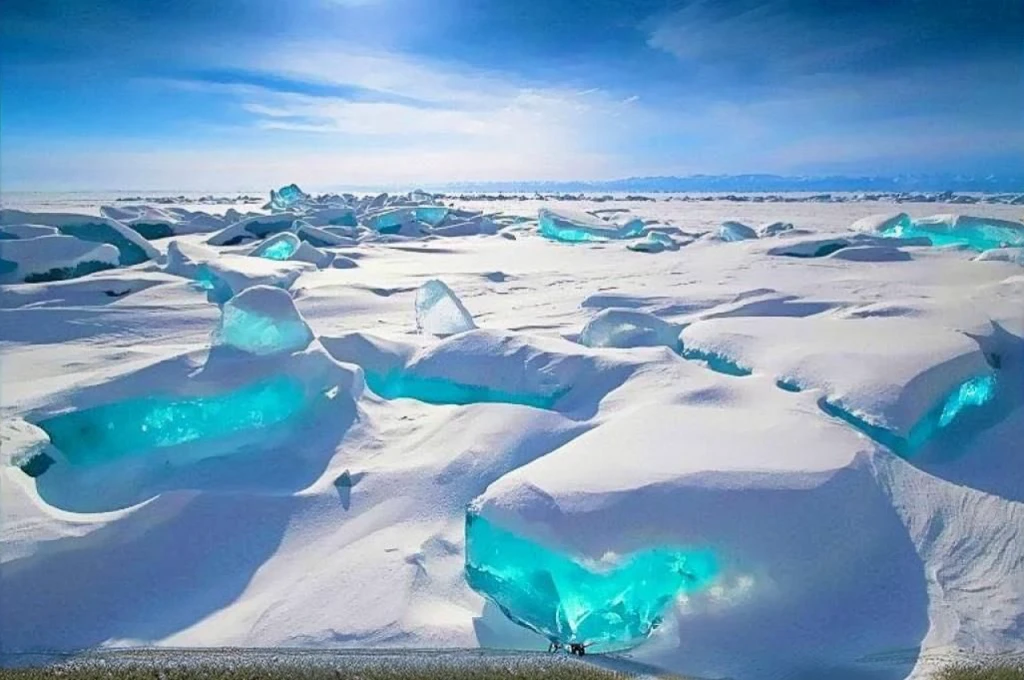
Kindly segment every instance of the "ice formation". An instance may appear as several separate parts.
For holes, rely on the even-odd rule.
[[[633,646],[647,637],[660,625],[666,609],[680,595],[707,587],[718,571],[714,556],[709,551],[662,548],[650,549],[624,557],[615,565],[591,569],[574,559],[507,531],[470,511],[466,519],[466,578],[471,587],[495,603],[513,621],[563,645],[574,643],[584,644],[598,652]]]
[[[291,209],[299,203],[310,198],[308,194],[304,193],[295,183],[282,187],[278,191],[271,190],[270,199],[270,204],[274,210],[283,211]]]
[[[382,374],[367,372],[365,378],[370,391],[385,399],[412,399],[426,403],[442,405],[463,405],[479,403],[496,403],[517,404],[542,409],[552,409],[562,393],[546,394],[512,393],[486,385],[470,385],[443,378],[418,376],[412,373],[396,372]]]
[[[76,466],[96,466],[129,456],[142,455],[153,449],[170,447],[198,440],[208,440],[271,426],[291,419],[304,409],[308,401],[303,384],[292,378],[283,376],[248,385],[225,393],[206,396],[153,396],[124,401],[53,416],[37,423],[69,464]]]
[[[284,262],[264,258],[239,255],[220,255],[208,247],[175,240],[168,245],[166,272],[193,279],[199,287],[207,291],[211,300],[220,304],[251,286],[267,285],[287,290],[304,272],[315,271],[315,266],[305,262],[288,261]]]
[[[274,234],[290,230],[298,216],[294,213],[276,213],[271,215],[259,215],[246,218],[228,226],[210,236],[205,242],[210,245],[221,246],[236,245],[258,239],[262,239]]]
[[[275,287],[259,285],[245,289],[224,304],[219,325],[214,333],[214,344],[231,347],[251,354],[262,355],[293,352],[305,349],[314,338],[311,330],[296,308],[291,296],[284,290]]]
[[[643,346],[665,346],[678,351],[681,347],[679,336],[681,326],[669,323],[651,314],[631,309],[610,308],[601,311],[584,326],[579,337],[579,343],[589,347],[614,347],[623,348]]]
[[[758,238],[758,233],[750,226],[734,221],[725,221],[719,226],[718,235],[722,240],[731,242]]]
[[[885,219],[881,218],[860,220],[853,225],[854,230],[872,230],[883,236],[898,238],[925,238],[934,246],[960,245],[979,252],[995,248],[1024,246],[1024,224],[1017,221],[957,214],[946,214],[913,220],[903,213]]]
[[[583,242],[633,238],[640,235],[644,226],[642,220],[633,219],[620,223],[607,221],[589,214],[559,209],[541,208],[538,213],[539,233],[550,239],[569,242]]]
[[[680,355],[686,359],[704,363],[710,369],[716,372],[736,377],[744,377],[753,374],[750,369],[741,365],[734,360],[720,353],[686,345],[680,351]]]
[[[324,268],[330,266],[333,262],[336,256],[332,253],[323,251],[313,246],[307,241],[302,241],[292,255],[290,259],[294,261],[307,262],[314,265],[319,268]]]
[[[627,245],[627,248],[634,251],[652,253],[662,252],[666,250],[678,250],[679,244],[667,234],[656,231],[649,231],[644,239],[632,242]]]
[[[62,235],[46,235],[32,238],[0,239],[0,283],[41,282],[75,278],[93,272],[118,266],[119,252],[113,245],[100,244]]]
[[[1024,247],[1009,247],[1005,248],[999,248],[987,250],[975,257],[975,261],[995,261],[1012,262],[1017,264],[1024,265]]]
[[[251,251],[251,255],[268,259],[280,261],[290,260],[298,248],[300,244],[299,238],[294,234],[289,232],[284,232],[275,235],[267,239],[261,244]]]
[[[995,398],[998,390],[998,380],[993,374],[985,374],[970,378],[962,383],[911,427],[908,433],[904,435],[868,421],[833,401],[823,400],[819,403],[825,412],[844,421],[904,458],[912,458],[935,437],[941,434],[945,441],[940,442],[944,449],[961,449],[965,440],[975,435],[978,427],[954,427],[960,419],[988,424],[981,418],[985,415],[980,409]]]
[[[416,291],[415,310],[416,325],[419,332],[438,336],[446,336],[477,328],[472,316],[451,289],[443,282],[437,279],[431,279],[425,283]]]
[[[762,225],[758,230],[758,235],[761,237],[769,237],[778,235],[794,229],[793,223],[777,221]]]
[[[108,218],[66,213],[33,213],[3,208],[0,212],[0,225],[36,224],[56,227],[61,234],[94,243],[107,243],[117,248],[119,255],[119,263],[123,266],[135,265],[158,257],[159,252],[137,233],[123,224]]]

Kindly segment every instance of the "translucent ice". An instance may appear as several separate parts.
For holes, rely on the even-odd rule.
[[[427,223],[433,227],[443,221],[448,214],[448,208],[444,206],[426,205],[414,207],[414,215],[416,220]]]
[[[471,315],[459,299],[449,287],[440,280],[432,279],[423,284],[416,292],[415,304],[416,324],[420,332],[437,336],[446,336],[477,328]]]
[[[626,648],[642,641],[658,627],[666,610],[679,595],[704,589],[716,577],[718,569],[714,555],[707,551],[669,548],[654,548],[626,556],[608,569],[591,568],[561,553],[516,535],[469,511],[466,520],[466,578],[470,587],[491,600],[514,622],[562,644],[582,643],[597,651]]]
[[[1024,246],[1024,224],[1009,220],[961,215],[939,215],[917,220],[902,219],[882,226],[879,231],[884,237],[909,238],[921,237],[926,238],[935,246],[962,245],[979,252],[995,248]]]
[[[601,311],[585,325],[579,337],[579,343],[589,347],[613,347],[624,348],[642,346],[665,346],[677,350],[681,347],[679,336],[681,328],[648,313],[630,309],[618,309],[612,308]]]
[[[97,465],[131,455],[144,454],[147,450],[224,437],[285,422],[302,412],[310,402],[302,383],[294,378],[282,376],[249,385],[229,392],[207,396],[155,396],[119,402],[51,417],[38,423],[70,464],[81,466]]]
[[[870,422],[829,400],[821,400],[820,405],[825,412],[846,422],[895,453],[906,458],[912,457],[930,440],[941,432],[948,433],[956,442],[972,436],[974,427],[958,427],[964,422],[981,413],[979,409],[993,400],[998,390],[998,381],[994,375],[980,375],[968,379],[951,392],[943,401],[936,405],[912,427],[906,436]]]
[[[731,242],[758,238],[757,232],[750,226],[734,221],[726,221],[721,224],[718,234],[722,240]]]
[[[630,238],[636,237],[641,233],[644,226],[641,220],[633,219],[621,224],[604,220],[589,214],[543,208],[538,213],[540,234],[550,239],[568,242],[588,242]]]
[[[294,183],[281,188],[277,191],[271,190],[271,205],[273,209],[282,211],[290,209],[302,201],[311,198],[306,194]]]
[[[684,358],[690,360],[703,362],[711,370],[724,374],[739,377],[743,377],[751,375],[752,371],[748,368],[742,366],[726,356],[713,352],[707,351],[693,347],[684,347],[679,354]]]
[[[299,246],[300,242],[299,238],[295,234],[288,232],[284,232],[275,235],[265,241],[252,251],[250,254],[256,256],[274,260],[282,261],[290,259]]]
[[[282,289],[269,286],[256,286],[246,289],[226,302],[223,307],[220,323],[214,333],[214,344],[224,346],[229,346],[251,354],[263,355],[304,350],[313,339],[313,334],[296,308],[290,295]]]

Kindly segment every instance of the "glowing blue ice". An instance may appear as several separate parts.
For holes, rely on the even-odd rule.
[[[221,320],[214,334],[214,344],[228,346],[251,354],[262,355],[300,351],[306,348],[313,339],[313,334],[295,307],[290,295],[284,290],[269,286],[256,286],[247,289],[227,301],[223,306]]]
[[[872,439],[885,446],[901,457],[910,458],[940,432],[948,434],[953,443],[962,442],[974,433],[972,426],[960,427],[962,423],[973,420],[975,425],[979,422],[976,417],[982,413],[980,408],[993,400],[998,392],[998,381],[994,375],[982,375],[970,378],[961,384],[917,422],[905,437],[889,429],[869,422],[839,405],[827,400],[822,400],[819,405],[825,412],[848,423]]]
[[[706,588],[718,574],[718,567],[714,555],[710,551],[661,547],[627,555],[613,567],[602,569],[591,568],[567,556],[505,530],[470,511],[466,519],[466,578],[470,587],[494,602],[511,620],[554,641],[592,645],[592,651],[605,651],[629,647],[641,642],[659,626],[666,611],[678,596]]]
[[[444,220],[450,210],[446,206],[424,205],[414,208],[414,215],[416,220],[435,226]]]
[[[52,442],[72,465],[89,466],[109,462],[126,456],[141,455],[152,449],[169,447],[201,440],[212,440],[289,421],[308,407],[310,401],[302,383],[290,377],[277,377],[224,393],[207,396],[156,396],[124,401],[52,417],[37,423],[49,436]]]
[[[979,252],[995,248],[1024,246],[1024,225],[1013,221],[956,215],[947,215],[913,221],[908,220],[885,227],[880,233],[885,237],[908,238],[922,237],[928,239],[933,246],[961,245]]]
[[[641,220],[633,219],[623,224],[618,224],[585,214],[576,215],[565,211],[557,211],[544,208],[539,210],[539,233],[546,238],[567,242],[601,242],[609,240],[633,238],[640,235],[644,226]]]
[[[254,250],[251,254],[262,258],[280,261],[284,261],[290,259],[300,245],[300,240],[296,235],[289,232],[285,232],[276,235],[268,239]]]
[[[440,280],[432,279],[423,284],[417,291],[415,301],[416,326],[420,332],[439,336],[446,336],[477,328],[471,315],[459,299],[449,287]]]

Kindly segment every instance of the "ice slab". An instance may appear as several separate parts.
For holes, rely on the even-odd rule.
[[[123,224],[108,218],[67,213],[35,213],[3,208],[0,212],[0,225],[35,224],[56,227],[61,234],[96,243],[108,243],[119,250],[119,263],[123,266],[130,266],[158,257],[160,252],[137,233]]]
[[[72,236],[58,235],[47,235],[34,238],[16,239],[0,239],[0,283],[35,282],[54,281],[75,278],[97,271],[118,267],[120,252],[112,245],[81,240]]]
[[[614,564],[595,568],[504,529],[470,511],[467,515],[465,572],[469,586],[495,603],[513,621],[563,645],[578,643],[602,651],[633,646],[647,637],[661,625],[664,612],[678,596],[707,587],[718,571],[714,556],[710,551],[663,548],[649,549],[623,557]]]
[[[250,252],[250,255],[267,259],[282,261],[290,259],[299,247],[300,243],[299,239],[295,234],[288,232],[283,232],[270,237]]]
[[[303,273],[316,271],[316,267],[310,263],[291,261],[283,262],[242,255],[219,255],[213,250],[204,246],[172,240],[168,248],[166,272],[193,279],[198,286],[208,291],[212,301],[222,303],[249,287],[260,285],[269,285],[284,289],[289,289]]]
[[[705,364],[709,369],[722,374],[737,377],[744,377],[752,374],[751,369],[741,365],[735,360],[719,352],[712,351],[689,345],[684,345],[679,353],[683,358]]]
[[[975,261],[991,261],[1012,262],[1020,265],[1024,265],[1024,248],[1018,247],[1009,247],[1007,248],[999,248],[987,250],[975,257]]]
[[[314,338],[311,330],[297,309],[290,295],[283,289],[262,285],[248,288],[230,299],[223,305],[220,323],[214,333],[214,345],[227,346],[252,354],[261,355],[296,352],[305,349]]]
[[[29,239],[44,236],[59,235],[57,228],[52,226],[28,224],[12,224],[10,225],[0,225],[0,239]]]
[[[343,207],[335,207],[320,209],[312,212],[304,217],[304,220],[314,227],[336,226],[349,227],[354,227],[358,225],[358,221],[354,208],[345,206]]]
[[[330,266],[335,258],[335,254],[320,250],[312,245],[307,241],[302,241],[292,255],[290,259],[294,261],[307,262],[314,265],[319,268],[324,268]]]
[[[967,215],[947,214],[912,220],[902,214],[885,221],[868,222],[858,221],[853,227],[875,229],[881,236],[900,238],[915,238],[922,237],[928,239],[933,246],[963,246],[979,252],[1001,247],[1024,247],[1024,224],[1017,221]]]
[[[793,223],[777,221],[764,224],[758,229],[758,235],[761,237],[769,237],[778,235],[794,229]]]
[[[634,219],[623,222],[613,222],[582,212],[561,209],[541,208],[538,212],[539,234],[551,239],[568,242],[576,242],[601,241],[633,238],[640,235],[644,227],[642,220]]]
[[[432,279],[420,286],[416,293],[415,304],[416,327],[420,332],[437,336],[445,336],[476,329],[472,316],[451,289],[443,282],[437,279]]]
[[[610,308],[601,311],[584,326],[579,337],[579,343],[589,347],[609,347],[624,348],[644,346],[665,346],[677,351],[682,347],[678,336],[683,327],[665,321],[652,314],[631,309]]]
[[[77,466],[92,466],[107,463],[126,456],[143,455],[152,449],[170,447],[200,440],[216,439],[251,430],[264,428],[291,420],[306,408],[308,399],[302,382],[286,375],[248,385],[232,391],[208,396],[153,396],[119,402],[50,417],[37,423],[68,463]]]
[[[353,245],[354,241],[352,239],[356,234],[345,236],[322,229],[311,224],[303,220],[297,220],[293,227],[297,236],[303,241],[317,248]]]
[[[718,235],[722,240],[731,242],[758,238],[758,233],[750,226],[734,221],[725,221],[719,226]]]

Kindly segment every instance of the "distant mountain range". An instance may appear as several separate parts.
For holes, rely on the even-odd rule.
[[[925,174],[889,176],[783,176],[767,174],[744,174],[740,175],[705,175],[637,177],[600,181],[499,181],[450,183],[423,187],[431,190],[463,192],[500,192],[585,193],[604,192],[608,193],[697,192],[880,192],[964,192],[1007,193],[1024,192],[1024,177]]]

